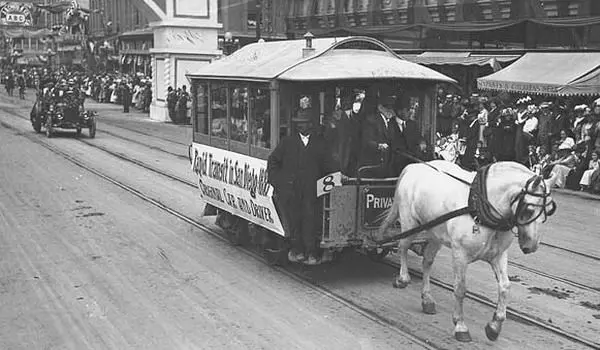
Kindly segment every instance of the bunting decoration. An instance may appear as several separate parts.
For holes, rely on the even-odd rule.
[[[34,6],[41,10],[46,11],[53,14],[60,14],[65,12],[70,8],[74,5],[73,4],[71,0],[63,0],[63,1],[55,3],[49,4],[34,4]]]

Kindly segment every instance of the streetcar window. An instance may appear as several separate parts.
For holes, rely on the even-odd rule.
[[[223,84],[211,84],[211,136],[218,137],[218,138],[227,139],[227,87]]]
[[[196,99],[195,114],[195,132],[204,134],[208,135],[208,84],[197,84],[195,88]]]
[[[230,96],[231,104],[229,125],[230,139],[233,141],[244,143],[248,143],[248,108],[249,92],[247,87],[230,87]]]
[[[268,86],[251,88],[250,118],[251,144],[254,146],[270,149],[271,148],[270,141],[271,104],[270,93]]]

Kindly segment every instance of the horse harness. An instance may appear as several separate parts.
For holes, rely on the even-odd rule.
[[[501,214],[487,198],[487,178],[491,164],[483,167],[478,170],[472,183],[434,167],[430,164],[408,154],[403,154],[408,158],[426,165],[439,172],[455,179],[471,187],[470,188],[467,206],[450,212],[426,223],[383,240],[377,241],[378,245],[384,245],[432,228],[446,221],[469,213],[478,225],[485,226],[497,231],[507,231],[517,226],[529,225],[544,214],[544,221],[555,213],[556,203],[548,196],[543,177],[536,175],[528,179],[521,191],[511,202],[511,207],[517,202],[515,213],[507,217]],[[525,203],[526,196],[531,196],[543,199],[542,204]],[[544,184],[542,193],[538,193],[532,190],[540,184]]]
[[[547,217],[553,215],[556,209],[556,204],[552,199],[548,199],[547,189],[542,177],[538,175],[529,178],[521,191],[511,202],[511,207],[517,202],[515,213],[507,217],[500,213],[487,198],[487,179],[489,171],[491,165],[487,165],[478,170],[474,179],[470,186],[468,205],[471,214],[477,223],[498,231],[507,231],[516,226],[522,226],[527,225],[535,221],[543,214],[545,223]],[[531,196],[543,199],[541,205],[525,202],[525,196]],[[543,183],[543,193],[538,193],[532,189]]]

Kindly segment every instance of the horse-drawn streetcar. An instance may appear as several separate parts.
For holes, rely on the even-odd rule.
[[[234,241],[254,240],[271,254],[285,248],[283,237],[288,237],[284,215],[272,199],[272,189],[267,180],[267,158],[282,138],[295,132],[294,121],[301,116],[310,119],[323,130],[336,121],[333,115],[342,108],[340,101],[350,94],[352,103],[362,102],[362,110],[374,109],[384,90],[400,96],[416,125],[417,131],[430,145],[434,143],[436,106],[436,87],[438,83],[453,83],[452,79],[425,67],[403,60],[380,41],[364,37],[307,39],[301,40],[250,44],[231,55],[205,66],[198,72],[188,75],[192,85],[193,107],[193,143],[190,149],[190,159],[199,178],[200,194],[210,206],[219,209],[218,224],[225,229]],[[369,166],[322,179],[318,193],[322,207],[319,229],[320,248],[338,251],[347,247],[361,247],[365,238],[378,229],[378,222],[384,210],[390,207],[398,174],[389,177],[369,176]],[[359,145],[353,149],[360,153],[360,140],[355,140]]]
[[[192,83],[193,107],[193,140],[189,152],[192,169],[197,175],[200,195],[207,204],[205,213],[216,212],[217,222],[235,243],[255,243],[271,263],[281,262],[285,256],[291,261],[305,261],[288,251],[291,227],[300,223],[291,220],[290,210],[317,212],[318,247],[325,253],[359,247],[379,259],[395,247],[400,253],[401,270],[393,285],[402,289],[409,283],[407,251],[415,242],[424,242],[422,304],[424,313],[435,313],[435,302],[431,294],[429,278],[433,259],[443,244],[452,250],[456,301],[453,316],[456,340],[467,341],[471,339],[463,314],[466,265],[482,259],[492,266],[500,290],[496,312],[485,328],[488,339],[496,340],[506,317],[506,298],[508,293],[507,250],[516,234],[522,251],[527,254],[538,248],[541,237],[538,227],[556,208],[543,179],[522,165],[511,162],[498,162],[471,173],[448,161],[424,162],[405,149],[372,140],[374,124],[383,135],[394,120],[405,138],[415,136],[432,146],[435,138],[437,85],[454,81],[430,69],[401,59],[380,41],[364,37],[312,39],[308,34],[304,40],[251,44],[227,57],[205,66],[195,74],[187,75]],[[312,144],[312,154],[332,161],[339,172],[327,173],[320,178],[300,165]],[[360,117],[361,111],[371,112],[371,123],[359,123],[360,138],[337,138],[346,118]],[[307,125],[317,125],[326,137],[305,133]],[[293,172],[281,177],[278,170],[281,164],[292,164]],[[400,96],[400,108],[391,112],[390,96]],[[296,191],[288,202],[282,199],[282,188]],[[305,182],[308,177],[310,184],[303,193],[293,186]],[[300,149],[298,159],[281,150]],[[314,209],[296,205],[295,200],[314,204]],[[306,202],[307,195],[317,200]],[[303,229],[312,225],[301,222]]]

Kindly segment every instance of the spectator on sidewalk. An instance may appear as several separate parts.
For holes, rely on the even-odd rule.
[[[122,82],[120,87],[123,104],[123,112],[125,113],[129,113],[129,111],[131,100],[131,93],[128,85],[126,82]]]
[[[144,100],[143,105],[143,112],[145,113],[149,113],[150,106],[152,102],[152,89],[151,87],[152,85],[149,81],[146,86],[142,95]]]
[[[581,187],[581,191],[588,190],[591,184],[591,180],[592,176],[600,167],[599,152],[593,151],[591,154],[591,159],[588,164],[587,168],[584,172],[582,177],[579,183]]]
[[[186,85],[183,85],[178,97],[176,109],[177,115],[177,122],[182,124],[186,123],[187,119],[187,105],[189,98],[189,94],[188,94],[186,89]]]
[[[168,86],[167,101],[167,107],[170,120],[175,123],[177,121],[176,114],[176,108],[178,100],[177,92],[175,91],[174,90],[172,86]]]

